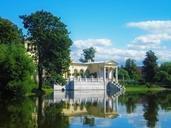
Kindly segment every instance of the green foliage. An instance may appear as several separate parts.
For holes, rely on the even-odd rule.
[[[141,76],[140,72],[138,71],[137,66],[135,62],[135,60],[131,59],[127,59],[125,64],[125,68],[127,71],[131,80],[139,80]]]
[[[160,83],[163,84],[167,85],[171,85],[171,63],[169,62],[165,62],[167,63],[163,63],[160,67],[158,72],[155,76],[155,80]]]
[[[146,53],[146,57],[143,62],[144,66],[143,67],[143,75],[146,82],[151,82],[149,83],[154,82],[155,82],[155,76],[157,73],[158,69],[157,60],[157,56],[156,58],[155,53],[150,50],[151,51],[149,51]]]
[[[20,93],[24,94],[25,93],[32,88],[31,87],[29,84],[33,84],[31,77],[33,74],[34,70],[34,66],[31,58],[27,55],[25,50],[21,45],[17,44],[12,44],[8,45],[4,44],[0,44],[0,83],[0,89],[2,92],[5,91],[9,91],[16,95]]]
[[[94,61],[94,59],[96,50],[92,47],[85,49],[83,49],[83,54],[84,58],[80,58],[80,62],[83,62],[84,63],[89,61],[90,59],[93,63]]]
[[[51,76],[46,78],[45,83],[49,85],[53,85],[55,83],[63,86],[64,85],[66,84],[66,79],[63,78],[63,76],[55,73],[53,74],[51,74]]]
[[[128,73],[127,70],[126,70],[123,68],[119,68],[118,73],[118,77],[119,79],[124,81],[125,80],[129,80],[130,78]]]
[[[167,72],[163,71],[160,71],[156,74],[155,79],[158,83],[159,82],[165,83],[168,78],[168,76],[169,76]]]
[[[72,41],[69,37],[69,33],[66,28],[66,25],[61,22],[60,18],[53,16],[50,12],[42,11],[38,11],[29,15],[24,15],[19,17],[23,20],[24,27],[28,30],[28,34],[27,35],[31,41],[35,42],[38,52],[38,67],[39,85],[39,89],[43,88],[42,87],[43,81],[42,74],[43,76],[43,70],[47,71],[48,76],[46,77],[51,77],[56,78],[54,81],[58,82],[60,84],[61,82],[62,84],[64,79],[62,79],[63,73],[68,71],[69,66],[70,62],[70,46],[72,45]]]
[[[19,30],[17,26],[10,21],[6,19],[4,19],[0,17],[0,44],[4,43],[3,44],[18,43],[22,42],[23,37],[22,34],[21,30]]]
[[[167,72],[170,76],[171,74],[171,62],[166,62],[162,64],[161,63],[160,70]]]

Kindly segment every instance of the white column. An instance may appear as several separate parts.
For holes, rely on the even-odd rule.
[[[104,95],[103,104],[104,106],[103,105],[104,109],[104,114],[106,114],[106,90],[104,90]]]
[[[115,78],[117,84],[118,82],[118,65],[115,70]]]
[[[112,80],[113,76],[113,70],[110,69],[109,74],[109,79]]]
[[[115,110],[117,113],[118,109],[118,96],[116,96],[115,103],[116,103],[115,106]]]
[[[104,66],[103,73],[103,77],[104,87],[104,91],[106,91],[106,68]]]

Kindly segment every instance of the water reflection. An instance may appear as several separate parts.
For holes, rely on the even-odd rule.
[[[97,127],[110,128],[114,127],[121,128],[141,128],[145,127],[152,128],[170,128],[171,124],[171,93],[169,92],[148,93],[144,94],[136,93],[127,93],[123,94],[109,91],[108,92],[100,91],[77,91],[73,92],[55,92],[50,96],[31,97],[8,100],[0,99],[0,128],[63,128],[88,127]]]
[[[65,102],[55,103],[50,103],[42,102],[42,97],[39,97],[38,100],[38,128],[68,128],[69,126],[69,117],[63,115],[62,113],[62,109],[63,109],[65,104],[63,103]]]
[[[156,124],[158,120],[158,111],[159,107],[157,102],[159,102],[155,99],[157,99],[157,95],[155,94],[149,94],[145,96],[146,100],[147,101],[143,104],[144,108],[144,119],[147,120],[147,127],[151,128],[155,128]]]
[[[55,103],[60,103],[61,101],[65,103],[66,104],[66,108],[63,109],[63,111],[64,115],[71,116],[79,115],[84,114],[93,115],[97,117],[109,117],[111,118],[117,115],[118,103],[118,97],[121,93],[122,92],[118,92],[112,95],[104,91],[68,91],[64,92],[54,92],[53,96],[53,100],[52,100],[48,102]]]

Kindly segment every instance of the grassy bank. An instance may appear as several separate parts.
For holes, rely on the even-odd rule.
[[[167,90],[165,88],[158,86],[147,87],[146,85],[126,85],[125,87],[127,92],[142,92],[155,91],[160,91]]]
[[[53,91],[53,88],[43,88],[43,92],[44,90],[45,94],[49,94],[53,93],[54,89]]]
[[[34,88],[30,93],[26,93],[26,96],[30,96],[39,95],[48,95],[52,93],[53,93],[54,90],[52,90],[54,89],[48,86],[45,86],[41,89],[43,90],[41,92],[38,88]]]

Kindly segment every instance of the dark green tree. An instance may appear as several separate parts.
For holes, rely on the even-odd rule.
[[[31,90],[31,83],[29,82],[33,82],[33,79],[31,79],[31,75],[32,77],[34,72],[34,67],[32,59],[27,55],[25,49],[20,45],[22,44],[10,44],[8,45],[4,44],[0,44],[0,91],[4,93],[4,92],[8,91],[8,95],[10,91],[11,92],[10,94],[18,95],[19,94],[23,94]]]
[[[19,30],[17,26],[10,21],[6,19],[4,19],[0,17],[0,44],[5,43],[3,44],[17,43],[21,43],[23,39],[23,36],[21,30]]]
[[[139,80],[140,78],[140,73],[137,68],[137,66],[135,62],[135,60],[129,58],[129,59],[126,60],[125,64],[125,68],[127,71],[129,75],[130,79],[135,80]]]
[[[68,71],[69,66],[70,62],[70,46],[72,45],[72,41],[69,37],[69,33],[67,29],[65,24],[61,22],[60,18],[59,18],[48,12],[41,10],[43,11],[38,11],[29,15],[24,15],[19,17],[23,20],[24,27],[27,29],[28,33],[27,35],[30,40],[35,43],[37,47],[38,65],[38,69],[39,87],[40,91],[42,89],[43,81],[43,71],[46,71],[47,76],[52,82],[56,82],[59,84],[64,84],[64,82],[63,73]]]
[[[158,71],[157,58],[158,57],[156,57],[154,52],[150,50],[150,52],[149,50],[146,54],[146,57],[143,62],[144,66],[143,67],[143,76],[145,81],[151,83],[155,82],[155,75],[156,75]]]
[[[94,59],[96,50],[92,47],[85,49],[83,49],[83,54],[82,54],[84,58],[81,58],[79,59],[81,63],[82,61],[84,63],[89,61],[89,60],[93,62],[94,62]]]

